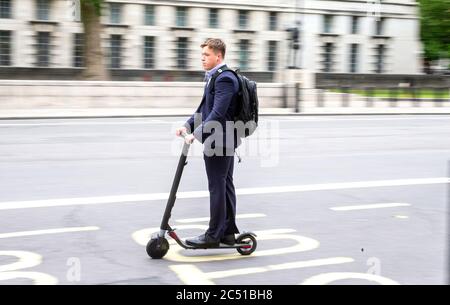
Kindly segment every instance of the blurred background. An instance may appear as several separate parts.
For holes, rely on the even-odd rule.
[[[444,0],[415,1],[411,0],[398,0],[387,3],[377,0],[355,2],[303,0],[270,0],[257,4],[252,1],[229,1],[222,3],[211,1],[149,1],[66,0],[0,0],[0,6],[2,78],[33,78],[46,79],[61,75],[68,79],[77,77],[86,65],[86,58],[102,52],[105,68],[109,70],[114,78],[126,80],[159,80],[190,79],[191,72],[199,70],[199,45],[208,37],[219,37],[227,41],[229,52],[226,60],[231,66],[238,67],[243,71],[259,73],[262,80],[275,81],[277,73],[286,68],[304,68],[317,72],[411,74],[449,72],[449,2]],[[88,42],[89,48],[85,50],[85,32],[88,37],[99,37],[97,43]]]
[[[200,44],[209,37],[222,38],[227,44],[226,63],[262,84],[261,100],[262,108],[291,108],[298,112],[314,106],[326,107],[325,101],[337,102],[339,106],[362,107],[371,106],[374,97],[381,101],[408,101],[412,107],[423,99],[444,102],[449,99],[450,17],[450,3],[445,0],[429,0],[425,1],[399,0],[386,2],[378,0],[352,2],[303,0],[231,1],[220,3],[214,1],[82,0],[0,0],[0,80],[60,80],[160,82],[202,82],[204,73],[200,65]],[[54,104],[47,96],[62,95],[43,85],[50,83],[33,83],[32,89],[27,82],[2,83],[0,87],[5,99],[18,102],[7,107],[16,108],[24,102],[16,93],[25,83],[31,90],[29,96],[32,100],[45,93],[48,107]],[[182,86],[173,87],[173,104],[127,104],[134,107],[193,107],[198,101],[197,88],[184,99]],[[122,101],[162,98],[157,89],[150,86],[146,89],[131,88],[137,94],[122,94]],[[76,82],[66,92],[90,91]],[[100,99],[112,91],[106,89],[96,94]],[[109,102],[121,92],[115,91],[107,98]],[[77,101],[90,100],[85,96],[77,96]],[[73,103],[69,102],[64,107],[73,107]]]
[[[449,73],[450,4],[444,0],[415,1],[411,0],[398,0],[387,3],[377,0],[355,2],[303,0],[268,0],[256,5],[253,1],[228,1],[224,3],[206,1],[80,0],[41,0],[0,0],[1,40],[0,57],[2,78],[27,78],[48,79],[60,75],[66,78],[77,78],[87,63],[86,59],[102,52],[103,62],[113,77],[128,80],[190,79],[192,72],[199,70],[199,45],[208,37],[220,37],[228,43],[227,63],[244,71],[259,73],[262,80],[275,81],[279,72],[287,68],[304,68],[315,72],[409,74],[434,73]],[[86,50],[85,34],[89,37],[99,38],[97,43],[89,41]]]

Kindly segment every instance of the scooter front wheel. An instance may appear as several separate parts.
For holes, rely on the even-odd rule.
[[[257,245],[257,241],[255,237],[253,235],[249,234],[242,234],[237,238],[236,242],[239,244],[244,244],[246,245],[238,248],[237,247],[237,251],[242,255],[249,255],[253,253],[256,249]]]
[[[164,237],[155,237],[157,238],[152,238],[148,243],[146,247],[147,254],[152,258],[155,259],[160,259],[166,255],[169,249],[169,244],[166,238]]]

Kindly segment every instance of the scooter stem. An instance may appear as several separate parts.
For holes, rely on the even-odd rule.
[[[176,200],[176,195],[181,178],[183,171],[184,167],[187,163],[186,161],[188,152],[189,150],[190,144],[184,142],[182,153],[180,157],[175,175],[166,207],[163,218],[161,224],[160,229],[166,231],[170,229],[168,222],[171,216],[171,212]]]

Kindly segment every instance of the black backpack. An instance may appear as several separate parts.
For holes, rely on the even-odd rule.
[[[258,125],[258,111],[259,103],[257,93],[257,85],[255,81],[250,80],[246,77],[240,74],[239,70],[233,70],[225,66],[226,67],[221,68],[215,73],[211,79],[212,86],[210,90],[214,92],[215,82],[216,78],[222,73],[226,71],[231,71],[237,78],[240,86],[238,94],[238,106],[235,113],[234,118],[234,122],[241,122],[245,125],[245,129],[242,130],[238,129],[238,135],[242,138],[250,136],[256,129]]]

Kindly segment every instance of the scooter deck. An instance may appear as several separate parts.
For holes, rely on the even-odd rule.
[[[222,243],[219,244],[219,246],[206,246],[208,247],[202,246],[195,246],[189,245],[184,241],[180,240],[176,240],[178,244],[182,247],[186,249],[194,249],[192,250],[199,249],[230,249],[247,248],[251,248],[251,245],[244,243],[237,243],[233,245],[229,245]]]
[[[201,246],[193,246],[189,245],[183,240],[179,238],[175,232],[175,229],[173,229],[169,227],[169,231],[168,235],[178,243],[176,244],[178,244],[185,249],[227,249],[250,248],[253,246],[247,243],[237,243],[233,245],[229,245],[222,243],[221,243],[217,246],[207,246],[209,247]],[[246,232],[245,234],[249,234],[249,233]],[[249,232],[251,233],[250,234],[255,234],[253,233]]]
[[[183,248],[188,249],[194,250],[199,249],[235,249],[244,248],[248,247],[251,248],[251,246],[247,244],[235,244],[231,246],[226,244],[219,244],[219,246],[209,247],[199,246],[201,247],[193,246],[189,245],[185,243],[182,244],[184,244]]]
[[[220,242],[219,246],[208,247],[200,246],[200,247],[188,245],[184,242],[182,243],[184,244],[186,249],[235,249],[240,248],[251,247],[250,245],[246,244],[239,244],[229,245],[221,243]]]

